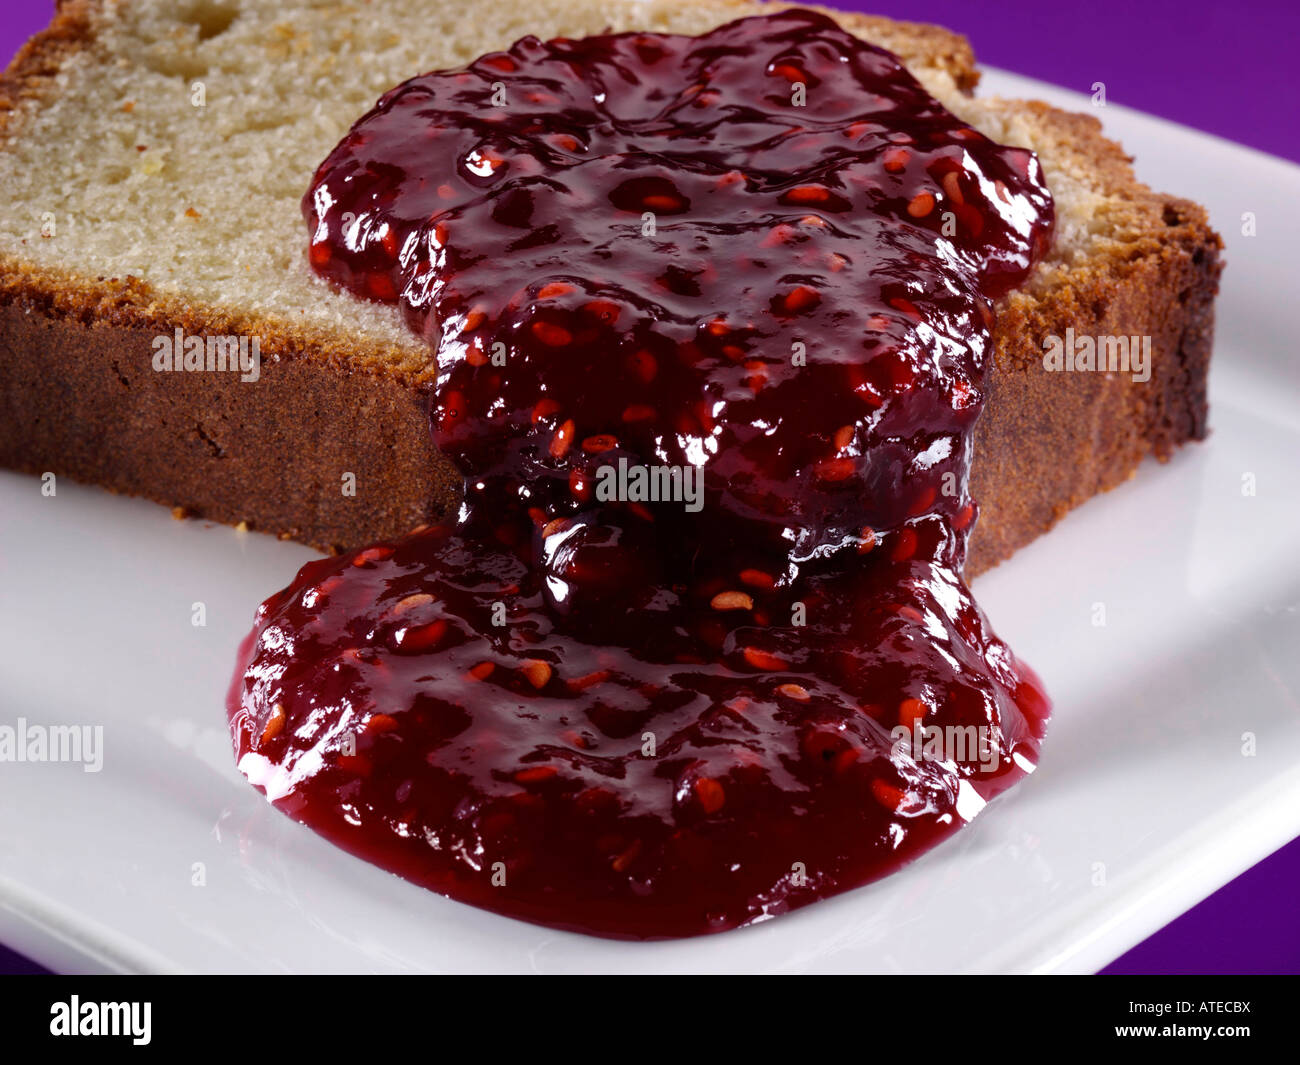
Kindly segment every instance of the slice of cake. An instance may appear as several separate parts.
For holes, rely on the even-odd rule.
[[[196,516],[253,527],[325,548],[359,545],[427,522],[454,499],[458,477],[430,443],[427,420],[430,352],[388,306],[360,301],[313,277],[302,240],[299,200],[316,165],[381,92],[418,72],[455,66],[524,36],[579,36],[613,28],[699,33],[759,7],[728,2],[473,4],[396,0],[364,5],[221,0],[65,0],[50,28],[27,44],[0,85],[0,178],[9,198],[0,218],[0,464],[34,473],[51,472],[157,500]],[[971,485],[982,510],[967,572],[984,570],[1044,531],[1072,507],[1131,476],[1145,455],[1162,457],[1206,432],[1206,382],[1221,245],[1199,205],[1148,190],[1092,117],[1066,114],[1037,103],[972,99],[977,73],[965,39],[937,28],[844,14],[848,30],[897,53],[932,93],[988,137],[1037,152],[1056,203],[1055,245],[1024,287],[999,301],[990,399],[978,429]],[[1052,372],[1044,368],[1045,342],[1070,337],[1150,338],[1149,381],[1130,373]],[[204,373],[183,370],[185,344],[198,340]]]

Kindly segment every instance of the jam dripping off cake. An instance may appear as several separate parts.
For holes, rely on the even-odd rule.
[[[284,811],[352,851],[452,898],[551,926],[631,939],[685,936],[753,923],[890,872],[951,832],[1034,765],[1049,709],[1039,681],[992,632],[960,576],[977,505],[967,492],[973,429],[986,397],[994,300],[1022,282],[1051,244],[1054,206],[1033,153],[996,144],[946,111],[892,57],[809,11],[741,19],[700,37],[637,33],[519,43],[460,69],[417,77],[388,92],[322,163],[303,202],[314,270],[362,297],[396,304],[431,347],[431,432],[466,480],[456,520],[305,566],[291,585],[262,604],[230,692],[240,769]]]

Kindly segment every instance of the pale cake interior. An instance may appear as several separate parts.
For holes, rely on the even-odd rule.
[[[141,279],[162,297],[287,324],[387,353],[397,362],[427,358],[425,346],[404,328],[394,308],[356,300],[316,280],[305,263],[306,232],[298,204],[315,168],[350,126],[385,90],[418,73],[460,65],[530,34],[543,37],[635,29],[698,33],[757,9],[734,0],[623,2],[619,0],[474,0],[350,0],[104,0],[93,44],[72,54],[41,99],[22,105],[0,150],[0,185],[8,194],[0,218],[0,258],[61,275]],[[912,72],[961,116],[998,141],[1035,148],[1042,157],[1059,212],[1056,247],[1032,285],[1051,284],[1050,275],[1095,251],[1093,243],[1122,236],[1123,211],[1072,147],[1015,102],[974,100],[960,94],[947,70],[916,61]],[[907,56],[911,39],[889,27],[844,16],[845,25]]]

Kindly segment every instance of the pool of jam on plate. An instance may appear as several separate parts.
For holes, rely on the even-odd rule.
[[[549,926],[629,939],[687,936],[756,922],[881,876],[933,845],[1033,766],[1049,709],[1039,682],[992,632],[960,576],[977,509],[967,490],[972,434],[987,385],[993,300],[1024,280],[1051,242],[1053,206],[1034,155],[996,144],[949,114],[887,53],[853,38],[821,15],[796,11],[739,20],[698,38],[642,33],[519,43],[458,70],[420,76],[388,92],[324,160],[303,203],[315,271],[358,294],[400,304],[407,322],[430,342],[431,431],[466,479],[455,521],[304,566],[291,585],[261,605],[231,692],[231,720],[241,769],[280,809],[353,852],[447,896]],[[622,470],[703,470],[700,505],[611,494],[605,478]]]

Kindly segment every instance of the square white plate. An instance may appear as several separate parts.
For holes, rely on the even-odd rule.
[[[1300,831],[1300,372],[1294,349],[1295,256],[1300,167],[1111,105],[1100,116],[1136,158],[1144,181],[1205,203],[1228,245],[1211,386],[1213,437],[1071,515],[1059,528],[976,585],[998,631],[1043,675],[1057,704],[1040,769],[951,840],[896,876],[755,928],[681,943],[625,944],[539,929],[439,898],[347,855],[275,811],[235,771],[222,705],[236,650],[260,599],[287,582],[311,552],[273,539],[169,518],[166,509],[62,482],[54,499],[41,497],[38,480],[0,472],[0,722],[104,725],[103,771],[67,764],[0,764],[0,940],[50,966],[71,971],[1094,971]],[[1089,110],[1087,98],[993,71],[982,90]],[[1256,215],[1258,236],[1239,235],[1245,211]],[[191,625],[192,603],[206,604],[207,627]],[[1105,627],[1092,624],[1097,603],[1105,604]],[[1253,475],[1257,494],[1243,495],[1244,476]]]

